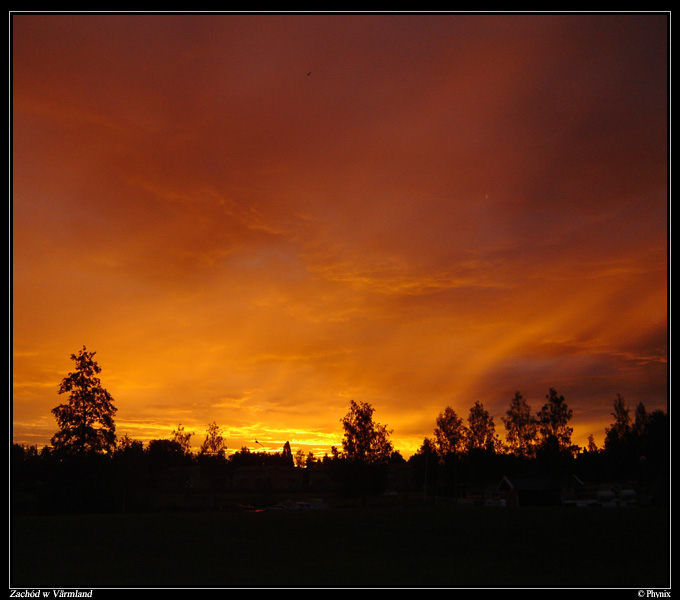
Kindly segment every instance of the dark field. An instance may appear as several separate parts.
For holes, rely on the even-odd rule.
[[[431,587],[668,588],[670,584],[670,550],[669,515],[667,509],[424,507],[342,508],[318,511],[214,512],[43,516],[39,515],[13,515],[10,587],[15,588],[209,587],[218,588],[245,587]]]

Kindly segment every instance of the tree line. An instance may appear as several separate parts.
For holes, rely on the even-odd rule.
[[[99,379],[101,368],[95,360],[95,353],[84,348],[71,356],[76,368],[59,383],[58,394],[68,394],[68,400],[51,410],[60,428],[51,439],[51,445],[42,449],[13,445],[12,482],[36,481],[36,472],[47,482],[62,478],[57,487],[67,490],[69,485],[80,488],[85,480],[90,488],[107,474],[116,473],[123,486],[138,485],[143,478],[148,483],[170,469],[194,465],[203,469],[216,486],[226,469],[243,466],[274,466],[312,469],[322,465],[332,470],[339,490],[360,495],[379,491],[385,484],[386,469],[389,465],[406,464],[412,467],[414,481],[432,481],[431,473],[448,473],[444,480],[453,481],[452,493],[461,494],[461,483],[498,477],[511,472],[533,475],[549,474],[554,477],[577,471],[590,478],[624,480],[644,476],[659,482],[667,477],[669,453],[669,422],[665,412],[658,410],[649,413],[641,402],[632,411],[618,394],[613,403],[613,423],[605,431],[604,448],[598,450],[591,435],[588,446],[582,449],[572,443],[571,411],[563,395],[550,388],[540,409],[534,412],[521,392],[516,393],[502,418],[505,440],[497,433],[494,419],[480,402],[475,402],[465,420],[449,405],[437,417],[432,435],[425,438],[417,452],[406,461],[391,442],[392,430],[375,420],[373,407],[368,403],[351,400],[348,412],[341,420],[343,436],[340,448],[332,447],[330,456],[316,457],[299,449],[294,454],[288,441],[279,452],[251,451],[247,446],[228,455],[223,430],[214,422],[208,424],[204,439],[197,452],[191,450],[192,435],[180,423],[168,439],[153,439],[146,445],[125,435],[118,439],[116,435],[114,401]]]

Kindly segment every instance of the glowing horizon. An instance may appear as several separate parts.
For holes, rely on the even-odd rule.
[[[373,404],[377,421],[391,428],[394,447],[408,458],[433,431],[437,414],[450,405],[464,420],[477,399],[484,404],[504,440],[503,416],[518,389],[537,412],[554,386],[573,410],[574,443],[585,446],[590,433],[601,446],[617,393],[629,404],[667,411],[668,395],[668,18],[664,15],[12,15],[12,441],[42,447],[57,430],[51,409],[63,401],[57,384],[73,368],[69,356],[86,346],[102,367],[101,382],[115,399],[117,434],[143,440],[167,438],[181,422],[198,448],[211,421],[221,426],[230,453],[260,440],[269,452],[280,452],[284,443],[323,455],[343,440],[340,422],[352,399]]]

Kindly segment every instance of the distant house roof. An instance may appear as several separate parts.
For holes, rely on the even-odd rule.
[[[511,505],[525,505],[529,506],[548,505],[555,505],[561,503],[562,486],[559,480],[547,477],[543,478],[511,478],[505,475],[498,484],[497,490],[506,494],[507,498]]]
[[[560,483],[551,478],[510,478],[504,475],[498,485],[498,490],[530,491],[547,490],[560,489]]]
[[[553,490],[561,489],[566,486],[574,486],[581,487],[585,486],[584,482],[574,475],[573,475],[566,481],[550,477],[516,477],[503,476],[497,487],[499,491],[505,490],[524,491]]]

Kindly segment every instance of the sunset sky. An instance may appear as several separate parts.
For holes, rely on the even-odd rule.
[[[393,446],[408,458],[434,430],[436,416],[449,405],[464,419],[476,400],[484,403],[504,440],[502,417],[519,390],[536,412],[553,386],[573,410],[574,442],[584,446],[590,433],[601,446],[617,393],[630,405],[668,410],[668,15],[315,14],[137,14],[61,15],[13,14],[12,19],[12,441],[42,447],[58,429],[50,409],[67,400],[57,387],[74,365],[69,357],[86,345],[102,367],[101,383],[115,398],[117,434],[143,440],[168,437],[181,422],[198,448],[210,422],[221,425],[230,453],[243,447],[279,452],[284,444],[321,454],[342,443],[341,420],[353,400],[373,404],[376,420],[392,429]]]

